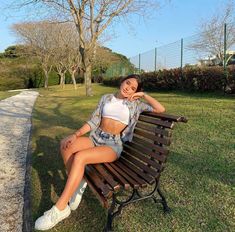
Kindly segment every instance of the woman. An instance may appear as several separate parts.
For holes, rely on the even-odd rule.
[[[83,178],[85,167],[88,164],[111,162],[117,160],[120,156],[123,148],[121,143],[123,142],[132,140],[134,128],[140,113],[144,111],[149,111],[159,113],[165,112],[165,108],[156,100],[142,91],[142,84],[138,75],[129,75],[121,81],[121,84],[119,90],[116,94],[107,94],[102,97],[90,120],[86,123],[78,130],[73,134],[61,141],[61,152],[68,174],[68,178],[64,189],[56,204],[42,216],[35,221],[35,229],[42,230],[46,230],[51,228],[59,222],[70,215],[71,211],[76,209],[80,203],[82,194],[86,186],[86,183]],[[84,137],[83,135],[91,131],[91,132],[89,137]],[[140,101],[142,97],[147,103]]]

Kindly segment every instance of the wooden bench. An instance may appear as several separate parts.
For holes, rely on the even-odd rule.
[[[85,173],[85,178],[89,186],[104,207],[108,209],[107,223],[105,227],[104,231],[112,231],[112,222],[114,217],[121,213],[122,208],[131,203],[146,199],[151,198],[156,202],[160,202],[162,205],[165,213],[170,212],[170,209],[162,192],[161,193],[159,182],[161,173],[164,169],[169,151],[167,147],[170,145],[171,141],[172,130],[175,122],[187,122],[187,118],[170,115],[143,112],[140,116],[134,131],[133,141],[125,143],[123,152],[120,159],[112,163],[107,163],[91,165],[87,165]],[[155,194],[156,192],[160,197],[158,199]],[[125,193],[129,193],[129,194],[125,199]]]

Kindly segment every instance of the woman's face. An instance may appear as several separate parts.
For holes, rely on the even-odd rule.
[[[138,83],[136,79],[134,78],[129,78],[122,82],[121,86],[120,87],[120,92],[122,96],[126,98],[130,97],[136,92],[138,85]]]

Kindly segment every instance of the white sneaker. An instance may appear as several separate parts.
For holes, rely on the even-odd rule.
[[[69,202],[70,209],[72,210],[76,210],[78,207],[81,201],[82,197],[83,194],[86,188],[87,184],[87,182],[83,179],[82,179],[76,191],[73,195]]]
[[[69,206],[67,205],[65,209],[61,211],[55,206],[54,206],[49,210],[45,212],[43,216],[39,217],[35,222],[35,229],[38,230],[46,230],[50,229],[56,225],[56,224],[64,219],[70,215],[71,211]]]

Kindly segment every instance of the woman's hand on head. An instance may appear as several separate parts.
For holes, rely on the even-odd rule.
[[[144,97],[145,93],[143,92],[137,92],[133,94],[129,99],[131,101],[137,100],[138,99]]]

